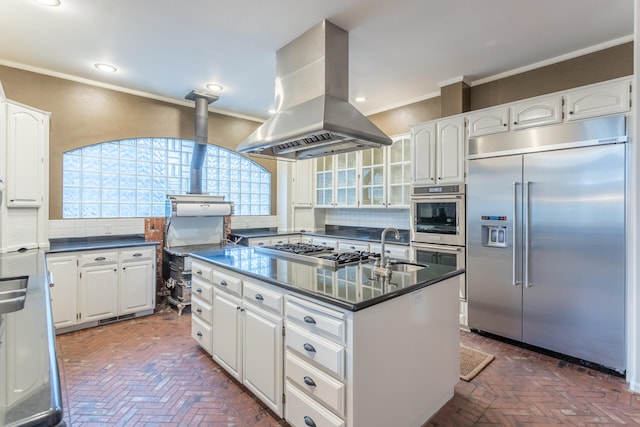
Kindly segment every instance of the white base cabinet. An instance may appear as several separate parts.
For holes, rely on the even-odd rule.
[[[50,253],[46,255],[47,267],[53,279],[50,289],[54,324],[57,333],[61,333],[97,325],[103,322],[123,319],[132,316],[152,314],[155,307],[156,250],[154,246],[142,246],[118,250],[93,250],[73,252]]]
[[[197,258],[193,264],[194,272],[211,270],[212,295],[203,292],[208,300],[194,295],[192,321],[194,337],[224,369],[240,381],[273,411],[294,427],[323,426],[365,427],[370,426],[421,426],[453,396],[455,384],[459,381],[459,286],[455,277],[355,312],[350,311],[258,281]],[[212,307],[211,338],[206,337],[208,305]],[[207,348],[207,342],[211,342],[211,352]]]

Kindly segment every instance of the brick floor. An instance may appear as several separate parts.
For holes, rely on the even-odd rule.
[[[190,315],[178,316],[172,308],[165,308],[151,316],[112,324],[57,336],[58,361],[61,373],[65,419],[70,426],[256,426],[263,427],[288,426],[285,422],[277,419],[222,370],[190,337]],[[470,382],[459,381],[454,398],[430,420],[427,426],[549,426],[562,424],[587,426],[634,425],[640,424],[640,396],[629,391],[624,379],[599,372],[474,334],[462,331],[461,339],[465,345],[496,355],[495,360]]]

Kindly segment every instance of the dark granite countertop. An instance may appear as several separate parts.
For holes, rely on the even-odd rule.
[[[424,269],[411,273],[393,272],[390,278],[384,280],[374,274],[373,264],[365,263],[348,265],[337,268],[323,268],[311,263],[294,261],[282,256],[269,254],[255,250],[255,248],[236,245],[228,245],[219,249],[192,253],[192,257],[213,263],[225,268],[254,278],[288,290],[294,291],[351,311],[357,311],[436,283],[451,277],[464,273],[465,270],[446,265],[430,264]]]
[[[279,233],[277,229],[273,228],[261,228],[232,230],[228,240],[244,245],[243,238],[253,238],[292,235],[297,234],[330,237],[342,239],[359,240],[371,242],[380,242],[381,235],[383,228],[360,227],[348,226],[327,225],[323,230],[295,232],[287,233]],[[400,240],[393,239],[392,235],[387,237],[387,242],[393,244],[410,245],[410,230],[400,230]]]
[[[55,426],[62,422],[63,413],[55,346],[55,335],[53,324],[49,290],[45,261],[45,251],[34,249],[29,251],[0,254],[0,273],[3,279],[27,276],[26,295],[23,308],[16,307],[11,308],[0,306],[0,390],[0,424],[14,426]]]
[[[101,249],[118,248],[150,245],[148,246],[158,245],[160,242],[150,241],[145,241],[145,236],[137,233],[132,235],[98,236],[93,237],[71,238],[66,238],[50,239],[50,247],[47,252],[51,253],[76,251],[83,250]]]

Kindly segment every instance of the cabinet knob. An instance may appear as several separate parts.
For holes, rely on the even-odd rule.
[[[307,376],[304,376],[303,379],[304,383],[309,386],[314,387],[316,387],[316,382],[315,384],[314,380]]]
[[[304,349],[309,352],[315,353],[316,351],[313,345],[312,345],[308,343],[304,343],[303,346]]]
[[[196,273],[196,274],[201,275],[203,274],[201,270],[197,270]]]
[[[203,292],[201,288],[197,288],[196,291],[196,292],[201,294]]]
[[[203,335],[201,331],[198,331],[196,334],[197,336],[202,337]]]
[[[517,122],[515,121],[512,123],[515,125],[517,125]],[[506,127],[506,123],[504,126]]]
[[[569,111],[569,114],[572,115],[575,113],[573,111]]]
[[[196,310],[197,313],[202,313],[202,309],[198,307]]]
[[[314,318],[310,316],[304,316],[303,321],[304,319],[305,323],[314,324],[316,324],[316,322]]]
[[[222,286],[226,286],[225,287],[227,286],[227,282],[223,280],[223,281],[220,282],[221,287]]]
[[[316,424],[312,418],[308,416],[305,416],[304,419],[305,424],[310,427],[316,427]]]
[[[507,127],[507,124],[505,123],[504,122],[503,127]],[[516,124],[515,121],[514,124]]]

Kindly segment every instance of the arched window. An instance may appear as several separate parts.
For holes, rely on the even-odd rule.
[[[187,194],[190,182],[190,166],[194,141],[168,138],[139,138],[104,142],[63,153],[63,218],[151,217],[161,217],[165,215],[166,194]],[[224,195],[226,200],[234,202],[234,215],[270,215],[271,177],[269,172],[261,166],[247,158],[230,150],[209,144],[202,172],[203,180],[203,192],[214,195]]]

